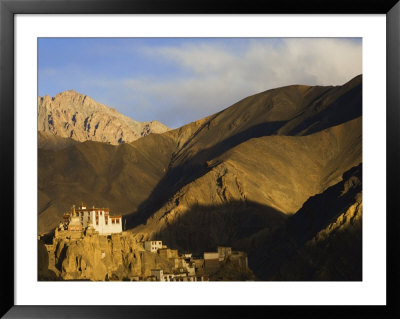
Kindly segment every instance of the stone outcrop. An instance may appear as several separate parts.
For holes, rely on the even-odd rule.
[[[81,94],[72,90],[60,93],[53,97],[46,96],[38,98],[38,128],[39,132],[49,133],[54,136],[62,138],[69,138],[81,142],[90,140],[117,145],[123,143],[131,142],[151,133],[163,133],[170,129],[158,121],[144,122],[138,122],[128,117],[121,114],[114,109],[96,102],[86,95]],[[51,143],[40,142],[48,147]]]
[[[124,232],[120,234],[113,234],[109,236],[102,236],[95,232],[83,234],[79,233],[79,236],[72,235],[79,232],[65,231],[56,233],[51,243],[45,244],[43,239],[39,241],[38,270],[39,280],[84,280],[99,281],[116,280],[120,281],[129,280],[133,278],[145,278],[152,275],[152,269],[162,269],[166,272],[172,273],[177,268],[182,267],[182,258],[178,257],[177,253],[173,256],[163,256],[162,254],[145,251],[143,247],[143,243],[137,242],[135,238],[131,234]]]
[[[90,280],[101,281],[109,279],[121,280],[129,277],[141,274],[141,263],[143,248],[130,235],[124,234],[114,234],[110,236],[102,236],[95,234],[88,236],[84,236],[80,239],[76,240],[60,237],[54,239],[52,244],[48,250],[49,256],[49,270],[53,271],[60,279],[67,280]],[[53,257],[54,264],[50,263]]]
[[[342,181],[329,188],[322,193],[311,197],[296,214],[289,218],[285,225],[273,233],[265,235],[260,234],[259,238],[253,238],[259,244],[253,245],[249,260],[250,264],[256,275],[265,280],[284,280],[323,281],[362,280],[362,165],[360,164],[344,173]],[[263,254],[258,253],[263,250]]]

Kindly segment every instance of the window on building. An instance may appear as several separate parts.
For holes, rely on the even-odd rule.
[[[102,212],[100,212],[100,215],[102,215]]]
[[[119,224],[120,220],[118,219],[116,219],[116,223]]]
[[[99,225],[99,223],[97,219],[96,221],[96,225]]]
[[[105,220],[105,225],[108,225],[108,220]]]
[[[115,224],[115,220],[113,218],[112,220],[112,224]]]

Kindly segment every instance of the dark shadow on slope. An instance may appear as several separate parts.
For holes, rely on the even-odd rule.
[[[280,121],[263,123],[244,130],[207,149],[199,150],[196,154],[178,153],[172,157],[170,167],[165,175],[154,189],[150,195],[138,208],[136,212],[127,217],[127,229],[132,228],[143,223],[182,187],[207,173],[211,167],[208,164],[230,149],[250,139],[273,135],[298,135],[311,134],[354,119],[362,115],[362,76],[358,76],[349,82],[344,86],[339,88],[333,93],[321,96],[319,100],[315,101],[310,101],[311,105],[307,108],[305,112],[296,118],[289,121]],[[174,166],[172,165],[179,160],[181,164]],[[203,125],[203,129],[207,128],[207,123]],[[188,156],[184,160],[183,156]],[[210,139],[214,138],[210,135]]]
[[[154,189],[149,197],[138,208],[137,213],[126,216],[127,222],[127,229],[133,228],[140,224],[142,224],[170,198],[182,187],[207,173],[210,169],[206,162],[219,156],[234,147],[250,139],[270,135],[274,135],[277,131],[285,122],[269,122],[258,125],[239,133],[221,142],[210,148],[200,151],[181,165],[169,168],[166,174]]]
[[[58,279],[57,275],[53,271],[49,269],[49,256],[45,246],[45,245],[44,241],[38,240],[38,280],[41,281],[45,280],[46,281],[53,281],[58,280]]]
[[[279,270],[271,279],[282,281],[292,280],[303,281],[362,281],[362,221],[357,219],[352,225],[331,234],[326,238],[316,241],[312,241],[296,250],[296,254],[290,259],[282,264]]]
[[[230,246],[236,249],[236,243],[247,238],[262,229],[268,229],[271,231],[281,226],[287,218],[287,216],[275,209],[267,206],[252,202],[244,202],[236,201],[222,205],[210,206],[195,205],[181,215],[168,222],[166,227],[152,237],[162,240],[170,247],[179,250],[182,252],[191,252],[200,253],[206,251],[215,251],[218,246]]]
[[[301,209],[294,215],[289,218],[283,227],[265,236],[260,240],[258,245],[249,248],[249,266],[261,280],[300,280],[304,281],[315,280],[362,280],[362,234],[361,221],[357,222],[354,227],[332,235],[325,239],[313,245],[304,245],[320,231],[336,220],[336,218],[353,204],[361,201],[362,181],[362,163],[343,174],[343,181],[329,188],[324,192],[308,199]]]
[[[289,219],[287,224],[288,230],[294,237],[296,241],[301,244],[313,238],[320,230],[324,228],[336,218],[338,213],[348,209],[354,203],[354,199],[362,190],[362,163],[343,174],[343,181],[329,188],[324,192],[309,198],[298,212]]]
[[[362,116],[362,85],[360,81],[355,87],[353,87],[346,92],[340,95],[332,102],[332,96],[338,95],[341,91],[340,89],[328,98],[323,98],[316,101],[315,103],[296,119],[292,122],[299,122],[297,126],[287,131],[284,127],[282,134],[287,135],[307,135],[315,133],[330,127],[335,126]]]

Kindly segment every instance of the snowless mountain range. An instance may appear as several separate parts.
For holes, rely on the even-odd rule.
[[[48,232],[58,225],[63,213],[74,203],[109,207],[113,212],[124,215],[126,229],[140,241],[153,238],[166,241],[170,247],[185,251],[213,251],[218,246],[229,246],[248,253],[250,266],[258,278],[265,280],[361,280],[362,162],[362,75],[341,86],[316,86],[294,85],[270,90],[250,96],[217,113],[173,130],[156,121],[144,123],[137,122],[74,91],[63,92],[52,98],[45,96],[38,99],[39,156],[38,161],[38,214],[39,234]]]

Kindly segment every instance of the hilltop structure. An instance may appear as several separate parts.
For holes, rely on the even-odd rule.
[[[152,252],[156,252],[160,249],[165,248],[167,247],[164,245],[162,245],[162,241],[145,241],[144,245],[144,249],[147,251]]]
[[[78,207],[73,206],[71,210],[64,214],[63,220],[55,230],[53,238],[37,238],[44,246],[48,256],[41,274],[45,271],[54,273],[53,277],[68,280],[120,280],[143,281],[203,281],[217,279],[226,274],[238,279],[252,277],[242,277],[249,274],[246,253],[233,251],[231,247],[218,247],[216,252],[204,252],[202,257],[194,257],[192,253],[187,252],[180,254],[177,249],[170,249],[160,240],[138,241],[133,234],[122,230],[122,216],[112,216],[107,208],[88,208],[82,204]]]
[[[58,235],[62,232],[68,232],[73,237],[80,238],[84,231],[96,232],[100,235],[109,235],[122,232],[122,216],[111,216],[108,208],[88,208],[82,204],[77,209],[73,206],[70,212],[66,212],[63,216],[63,221],[56,230]]]

